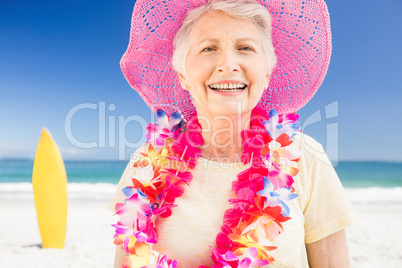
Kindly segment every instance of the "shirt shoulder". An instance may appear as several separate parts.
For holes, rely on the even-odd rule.
[[[337,174],[322,145],[310,136],[299,132],[294,138],[294,143],[301,152],[301,158],[298,164],[299,173],[295,178],[295,186],[299,195],[299,202],[305,218],[305,243],[311,243],[319,240],[331,234],[341,230],[353,224],[356,220],[356,216]]]
[[[124,202],[125,198],[122,192],[122,189],[130,184],[131,184],[131,179],[136,173],[136,169],[133,165],[143,157],[144,156],[142,155],[147,153],[149,148],[149,143],[145,143],[140,147],[132,154],[128,163],[117,185],[115,193],[113,197],[108,206],[108,209],[113,212],[115,212],[115,207],[116,203],[120,203]]]

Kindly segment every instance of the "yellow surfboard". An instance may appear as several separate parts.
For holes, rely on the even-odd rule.
[[[47,248],[56,248],[60,249],[64,248],[67,221],[67,207],[68,203],[67,190],[67,177],[63,161],[60,153],[55,143],[47,130],[43,129],[36,152],[33,168],[32,179],[33,190],[39,226],[42,239],[42,247]]]

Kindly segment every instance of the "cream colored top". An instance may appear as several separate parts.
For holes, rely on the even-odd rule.
[[[294,187],[299,196],[287,203],[290,209],[291,220],[283,223],[284,232],[272,243],[279,248],[268,253],[275,258],[275,262],[263,267],[309,267],[306,252],[305,243],[312,243],[343,229],[353,223],[356,217],[335,171],[320,144],[307,135],[296,134],[293,145],[298,147],[302,154],[298,165],[299,173],[295,177]],[[153,249],[178,261],[178,268],[193,268],[203,265],[209,266],[213,265],[210,248],[216,246],[215,238],[221,227],[224,213],[230,206],[228,199],[236,197],[231,190],[231,183],[236,179],[236,175],[247,167],[240,163],[219,163],[200,158],[196,167],[193,171],[193,177],[191,187],[187,187],[182,197],[176,199],[177,207],[172,209],[172,215],[165,219],[156,220],[156,224],[159,240]],[[123,202],[124,198],[121,189],[130,183],[135,171],[130,161],[117,187],[116,194],[110,205],[110,209],[114,211],[115,202]],[[133,162],[139,159],[139,151],[143,151],[146,147],[142,146],[133,157]]]

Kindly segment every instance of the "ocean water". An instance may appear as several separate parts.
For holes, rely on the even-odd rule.
[[[381,196],[392,200],[397,199],[402,203],[402,163],[382,162],[339,162],[335,168],[342,183],[350,195],[352,200],[361,201],[375,200],[377,196]],[[65,165],[68,179],[68,190],[70,198],[109,199],[112,197],[115,190],[115,186],[118,182],[128,162],[120,161],[65,161]],[[0,159],[0,198],[33,198],[31,180],[33,164],[33,160],[15,159]]]
[[[120,161],[65,161],[65,166],[67,174],[68,182],[77,183],[109,183],[116,184],[119,180],[128,162]],[[17,159],[0,159],[0,183],[10,183],[31,182],[32,178],[33,160]]]
[[[394,162],[362,162],[352,161],[350,162],[340,162],[335,168],[342,183],[344,187],[349,188],[383,187],[387,188],[392,187],[402,187],[402,163]]]
[[[119,181],[122,174],[128,162],[120,161],[65,161],[65,165],[68,183],[68,193],[69,199],[110,200],[115,192],[115,186]],[[33,161],[22,159],[0,159],[0,199],[33,199],[32,180]]]

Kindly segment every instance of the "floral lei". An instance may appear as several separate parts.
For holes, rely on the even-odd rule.
[[[212,248],[211,257],[215,264],[211,268],[247,268],[265,266],[275,259],[267,253],[277,248],[271,243],[283,230],[282,223],[290,219],[286,202],[298,196],[292,186],[294,177],[298,172],[296,165],[300,158],[300,152],[292,146],[292,139],[301,128],[296,124],[299,116],[293,113],[280,115],[273,108],[267,115],[264,110],[256,108],[251,115],[250,128],[241,133],[243,140],[243,152],[240,158],[245,165],[251,163],[249,168],[237,175],[237,179],[231,185],[237,197],[229,200],[231,207],[224,212],[223,224],[216,238],[216,248]],[[200,147],[203,143],[200,126],[197,120],[189,120],[186,124],[178,111],[169,117],[161,109],[157,113],[158,123],[148,125],[147,139],[150,144],[148,152],[133,165],[138,169],[131,185],[122,189],[126,198],[124,202],[116,204],[115,209],[120,218],[115,227],[114,243],[121,246],[128,254],[123,260],[122,268],[177,268],[177,262],[151,249],[151,244],[157,243],[158,237],[155,227],[155,217],[167,218],[172,214],[171,208],[176,206],[174,200],[182,195],[186,186],[191,186],[192,172],[186,170],[195,168],[201,153]],[[198,268],[207,268],[205,265]]]

